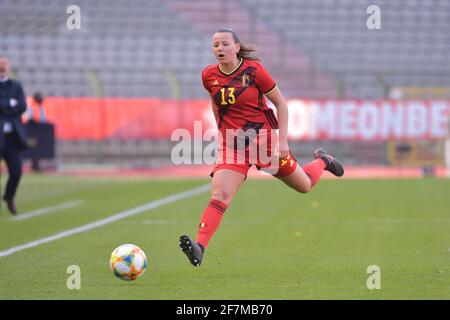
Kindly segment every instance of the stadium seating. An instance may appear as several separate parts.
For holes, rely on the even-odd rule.
[[[38,90],[47,96],[80,97],[152,97],[186,99],[208,97],[200,82],[200,72],[207,65],[215,62],[210,46],[211,34],[220,27],[234,27],[244,42],[255,44],[266,67],[273,75],[287,98],[349,98],[378,99],[391,97],[393,88],[415,98],[450,98],[450,2],[446,0],[375,1],[381,10],[381,30],[369,30],[366,25],[368,6],[374,3],[370,0],[285,0],[278,6],[271,0],[134,0],[130,2],[119,0],[0,0],[0,52],[10,57],[14,76],[22,81],[29,96]],[[131,156],[140,164],[167,160],[170,142],[130,142],[126,146],[121,140],[105,141],[58,141],[58,154],[76,161],[101,161],[102,157],[117,162]],[[360,143],[324,142],[320,145],[350,163],[372,164],[385,162],[385,143]],[[81,8],[81,30],[69,30],[65,24],[69,15],[65,10],[75,2]],[[296,157],[307,160],[318,142],[302,143],[302,149],[293,144]]]
[[[267,68],[274,74],[287,97],[336,97],[384,98],[392,86],[450,86],[450,61],[448,35],[450,28],[450,3],[445,0],[396,2],[385,0],[377,2],[381,9],[381,30],[370,30],[366,27],[367,9],[371,1],[343,1],[285,0],[282,5],[273,5],[273,1],[235,0],[230,1],[210,0],[148,0],[136,0],[131,4],[119,0],[77,1],[81,9],[81,30],[66,29],[67,8],[73,2],[54,0],[2,0],[0,4],[0,50],[11,58],[15,75],[24,82],[28,92],[40,90],[48,95],[65,96],[81,96],[174,97],[173,85],[167,78],[167,72],[175,74],[182,98],[206,97],[198,77],[204,66],[214,61],[209,44],[211,33],[220,26],[233,26],[244,40],[258,45]],[[96,88],[95,83],[99,84],[101,89]]]

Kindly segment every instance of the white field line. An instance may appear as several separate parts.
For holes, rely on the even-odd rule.
[[[180,193],[176,194],[154,201],[152,201],[146,204],[123,211],[109,217],[78,227],[60,232],[56,234],[30,242],[10,248],[0,252],[0,257],[5,257],[24,250],[30,248],[54,241],[76,234],[85,232],[123,219],[147,211],[172,203],[197,195],[205,192],[210,189],[210,185],[208,184]]]
[[[11,220],[18,221],[24,220],[37,216],[57,211],[72,208],[80,205],[84,202],[81,200],[76,200],[49,207],[42,208],[35,210],[26,213],[15,216],[12,217]]]

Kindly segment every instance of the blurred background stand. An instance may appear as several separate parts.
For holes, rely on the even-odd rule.
[[[55,157],[55,132],[54,125],[48,122],[44,109],[44,102],[45,98],[41,92],[36,92],[33,96],[31,103],[28,107],[26,113],[28,120],[25,125],[27,133],[29,149],[25,150],[23,155],[25,159],[31,159],[31,168],[33,172],[41,172],[42,168],[40,163],[41,159],[49,159],[53,160]]]
[[[32,170],[35,172],[40,172],[42,169],[40,163],[42,159],[50,160],[54,160],[55,156],[55,129],[54,125],[49,123],[45,123],[27,122],[25,126],[27,131],[29,148],[24,151],[23,155],[24,159],[30,159],[32,162]]]

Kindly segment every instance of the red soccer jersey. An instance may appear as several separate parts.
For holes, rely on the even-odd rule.
[[[264,167],[269,164],[261,162],[261,149],[268,157],[273,154],[272,150],[275,145],[272,141],[274,129],[278,129],[278,123],[272,109],[267,106],[264,95],[269,93],[276,87],[276,83],[262,65],[257,61],[241,59],[239,64],[233,72],[226,73],[221,70],[218,64],[211,65],[204,69],[202,76],[203,85],[215,101],[214,113],[222,139],[219,143],[218,163],[237,164],[255,164],[259,167]],[[227,133],[241,131],[248,133],[255,132],[258,138],[251,134],[242,136],[238,133],[230,137]]]
[[[278,122],[273,112],[266,104],[265,95],[272,91],[276,86],[275,82],[267,71],[258,61],[241,59],[239,64],[234,71],[230,73],[226,73],[221,70],[218,64],[211,65],[205,68],[202,73],[202,79],[204,87],[211,95],[214,100],[217,107],[214,112],[219,130],[223,132],[227,129],[237,129],[258,128],[278,129]]]

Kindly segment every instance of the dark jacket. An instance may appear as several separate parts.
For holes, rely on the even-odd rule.
[[[14,132],[17,134],[21,149],[22,148],[27,148],[27,139],[25,127],[21,118],[22,113],[26,111],[27,107],[24,93],[21,83],[15,80],[9,79],[5,82],[0,82],[0,148],[3,148],[4,142],[4,138],[3,125],[6,120],[12,124]],[[10,101],[11,97],[12,98],[17,100],[17,105],[11,108]]]

